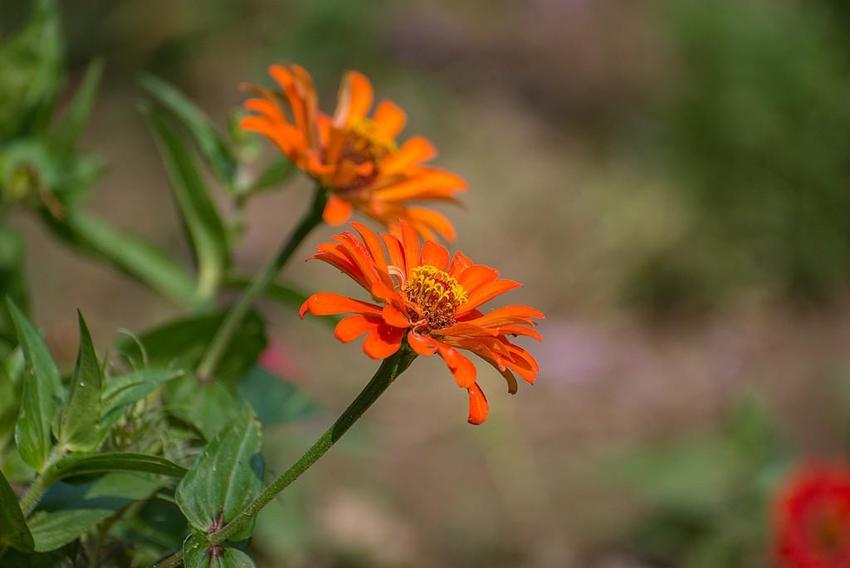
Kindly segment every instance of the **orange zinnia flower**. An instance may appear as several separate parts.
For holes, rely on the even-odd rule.
[[[370,357],[383,360],[398,351],[405,337],[412,350],[423,357],[438,354],[450,369],[458,385],[469,392],[469,423],[480,424],[486,419],[488,407],[485,395],[477,383],[476,368],[459,350],[463,349],[474,353],[498,369],[506,380],[511,395],[518,389],[515,374],[533,384],[539,369],[536,360],[524,349],[510,342],[508,336],[528,336],[541,340],[534,321],[544,315],[529,306],[504,306],[484,314],[478,309],[486,302],[521,285],[517,282],[498,278],[497,270],[482,264],[476,264],[459,251],[451,258],[444,247],[428,239],[423,246],[414,229],[403,220],[395,234],[386,233],[379,236],[360,223],[352,224],[361,237],[348,232],[337,235],[334,242],[320,245],[313,258],[327,262],[347,274],[370,293],[375,303],[364,302],[332,293],[315,294],[305,301],[300,310],[301,317],[308,312],[317,316],[347,313],[353,314],[341,320],[334,331],[338,340],[348,343],[364,335],[363,351]]]
[[[426,238],[432,238],[435,233],[450,241],[455,239],[455,230],[446,217],[433,209],[409,205],[417,201],[455,201],[455,194],[466,189],[466,181],[452,173],[423,165],[437,155],[434,146],[423,137],[412,137],[399,146],[395,140],[406,123],[406,112],[388,100],[380,101],[372,117],[368,114],[373,102],[373,91],[370,81],[360,72],[348,71],[343,80],[334,117],[330,117],[319,110],[315,89],[308,71],[296,65],[272,65],[268,71],[283,92],[253,87],[257,96],[246,101],[244,106],[254,114],[242,120],[241,128],[265,135],[300,168],[331,193],[322,217],[329,225],[339,225],[348,220],[354,208],[389,227],[403,218]],[[288,106],[291,122],[285,113],[284,106]]]

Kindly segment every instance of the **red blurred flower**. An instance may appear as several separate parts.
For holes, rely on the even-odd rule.
[[[850,466],[824,465],[811,465],[796,472],[778,497],[776,524],[777,554],[781,564],[789,568],[850,568]]]
[[[376,234],[362,224],[353,224],[361,239],[348,232],[337,235],[334,242],[320,245],[314,257],[340,269],[368,291],[375,303],[365,302],[331,293],[322,293],[311,296],[301,307],[301,316],[308,312],[317,316],[347,313],[354,314],[341,320],[334,333],[341,342],[349,342],[366,335],[362,350],[371,358],[384,359],[397,352],[405,338],[416,353],[423,356],[440,355],[452,373],[458,385],[469,392],[469,423],[479,424],[487,418],[488,406],[484,393],[478,385],[476,368],[460,349],[474,353],[495,367],[506,378],[511,395],[519,388],[514,373],[533,384],[539,369],[536,360],[524,349],[510,342],[509,336],[529,336],[539,340],[541,335],[534,329],[535,320],[544,317],[539,311],[527,306],[504,306],[485,314],[478,310],[484,303],[521,285],[517,282],[499,278],[495,269],[472,261],[458,251],[452,258],[444,247],[430,240],[422,243],[411,226],[402,220],[397,234]]]
[[[455,237],[454,227],[444,215],[432,209],[414,206],[414,202],[454,201],[457,193],[465,190],[466,182],[455,174],[424,165],[436,156],[436,150],[428,140],[419,136],[410,138],[400,145],[395,140],[406,124],[406,112],[390,101],[384,99],[377,106],[373,115],[369,115],[374,96],[371,83],[362,73],[349,71],[343,79],[334,116],[329,116],[319,110],[317,96],[309,73],[298,65],[272,65],[268,71],[280,87],[280,92],[253,87],[257,96],[246,101],[245,108],[255,113],[241,121],[242,128],[264,135],[300,168],[331,193],[324,214],[324,220],[331,225],[339,225],[347,221],[355,209],[387,226],[391,226],[403,218],[427,239],[437,234],[451,242]]]

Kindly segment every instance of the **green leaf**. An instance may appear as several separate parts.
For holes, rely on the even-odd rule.
[[[32,550],[34,545],[32,536],[27,526],[23,513],[20,508],[16,496],[4,475],[0,472],[0,549],[10,546],[25,551]]]
[[[151,109],[143,111],[156,140],[167,169],[175,197],[179,206],[183,222],[191,239],[198,270],[197,292],[201,298],[211,297],[215,292],[230,263],[228,234],[204,181],[196,167],[192,156],[175,131],[158,111]]]
[[[254,568],[255,564],[250,557],[239,549],[217,545],[213,546],[207,544],[200,535],[194,534],[185,541],[183,549],[183,560],[185,568]]]
[[[0,44],[0,69],[4,70],[0,76],[0,140],[11,138],[25,131],[37,131],[45,125],[49,116],[58,86],[62,53],[58,11],[54,0],[38,0],[32,3],[32,15],[28,23],[14,36]]]
[[[277,156],[263,171],[250,185],[247,189],[243,191],[242,196],[252,195],[263,191],[276,189],[290,178],[298,170],[293,162],[284,156]]]
[[[223,429],[207,446],[178,486],[175,496],[178,504],[191,525],[201,531],[206,532],[211,528],[220,527],[230,521],[248,505],[262,489],[262,459],[260,453],[260,427],[249,407],[246,406],[235,421]]]
[[[182,306],[193,306],[196,301],[194,286],[190,277],[185,270],[178,265],[162,251],[143,239],[123,232],[79,210],[69,210],[61,221],[50,217],[44,217],[48,224],[58,237],[82,251],[106,261],[120,271],[138,280]]]
[[[191,376],[186,376],[170,383],[165,390],[166,408],[169,413],[174,416],[198,429],[206,440],[210,440],[228,423],[239,415],[240,402],[230,387],[220,382],[199,383]]]
[[[35,546],[34,547],[37,552],[46,552],[57,549],[73,541],[83,534],[93,529],[101,522],[115,513],[112,509],[76,509],[51,512],[40,511],[35,513],[29,522]]]
[[[160,386],[183,375],[184,371],[177,369],[162,369],[150,368],[131,372],[111,379],[104,387],[101,402],[102,408],[100,425],[102,432],[108,432],[122,414],[125,409],[145,398],[153,392]]]
[[[0,293],[4,297],[9,297],[26,311],[28,304],[28,295],[24,262],[25,256],[24,241],[19,232],[10,230],[0,230]],[[1,309],[0,314],[0,337],[11,346],[17,343],[15,328],[6,309]]]
[[[51,141],[66,149],[74,149],[88,121],[101,79],[103,70],[103,61],[98,59],[91,62],[87,68],[86,73],[71,102],[64,116],[57,126],[51,133]]]
[[[102,371],[94,349],[89,331],[81,313],[78,311],[80,342],[76,365],[71,381],[69,399],[63,412],[59,435],[60,444],[71,451],[92,451],[99,445],[102,438],[99,428],[99,421],[101,413]]]
[[[48,469],[45,474],[50,480],[55,481],[78,475],[83,475],[108,472],[140,472],[157,474],[180,478],[186,473],[186,469],[162,457],[144,454],[117,452],[105,452],[103,453],[79,454],[72,454],[65,457]]]
[[[51,427],[57,415],[63,392],[58,370],[43,340],[39,334],[11,300],[7,300],[8,307],[16,327],[19,341],[25,357],[26,369],[23,377],[21,401],[15,436],[17,446],[24,461],[38,471],[42,471],[52,447]]]
[[[140,363],[147,361],[147,365],[154,367],[175,367],[192,370],[196,367],[224,318],[225,310],[217,310],[213,312],[172,321],[140,335],[137,341],[124,337],[118,344],[118,351],[132,361]],[[265,323],[256,311],[251,311],[241,322],[222,358],[216,373],[215,382],[236,383],[253,367],[266,344]],[[139,345],[143,346],[144,354]]]
[[[174,87],[151,75],[144,75],[141,79],[141,83],[145,90],[161,105],[176,116],[192,135],[201,153],[207,161],[218,179],[232,187],[236,177],[237,165],[233,152],[229,146],[214,128],[209,118],[188,98]]]
[[[13,433],[18,412],[20,391],[19,386],[13,382],[4,365],[0,364],[0,448],[4,447],[8,439]]]
[[[280,377],[260,367],[254,367],[246,376],[236,389],[243,399],[251,404],[263,426],[268,427],[300,420],[315,414],[320,408],[318,404],[301,390]]]

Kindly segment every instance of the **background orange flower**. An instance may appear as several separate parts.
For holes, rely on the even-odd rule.
[[[404,219],[427,239],[438,235],[451,242],[456,236],[454,227],[444,215],[432,209],[410,204],[422,201],[455,201],[456,193],[466,190],[466,182],[456,174],[424,165],[436,156],[436,149],[426,138],[416,136],[399,145],[396,140],[406,123],[406,112],[390,100],[382,100],[370,117],[374,96],[372,84],[362,72],[350,71],[343,78],[334,115],[330,117],[319,110],[315,88],[308,72],[298,65],[272,65],[269,70],[281,91],[252,87],[257,96],[246,101],[245,108],[255,113],[241,121],[243,129],[265,135],[301,169],[331,192],[323,216],[327,224],[338,225],[348,220],[355,209],[387,226],[391,226],[399,219]]]

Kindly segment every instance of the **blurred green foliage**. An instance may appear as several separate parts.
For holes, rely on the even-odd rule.
[[[677,176],[694,215],[691,234],[659,258],[650,258],[636,276],[637,298],[656,311],[713,300],[741,287],[759,285],[802,301],[821,300],[847,285],[850,271],[850,62],[848,10],[845,2],[768,2],[757,0],[717,4],[691,0],[666,2],[664,15],[677,71],[657,103],[661,139],[667,167]],[[701,282],[713,283],[712,290],[705,290]]]

